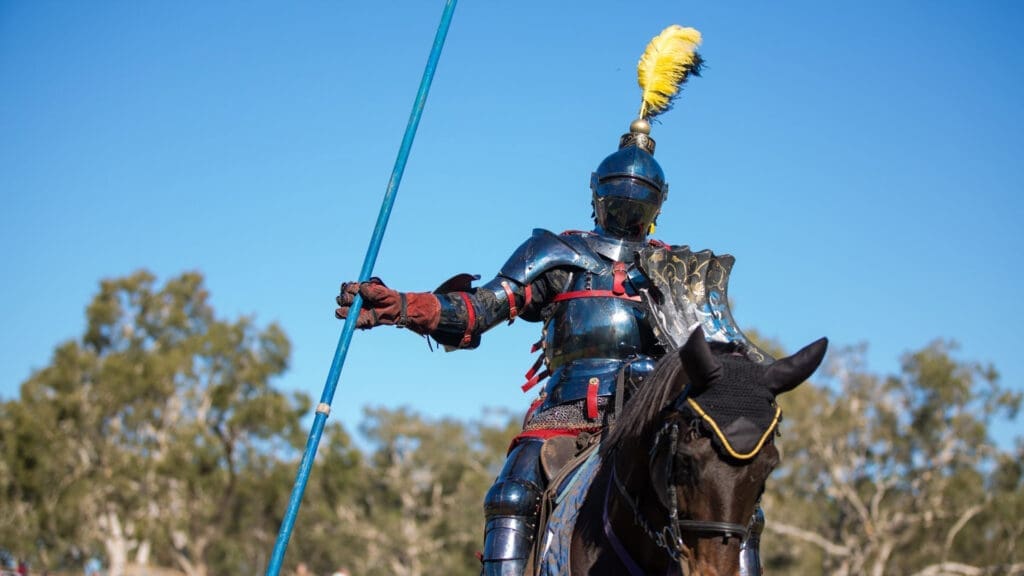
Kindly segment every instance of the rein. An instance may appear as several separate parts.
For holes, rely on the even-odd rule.
[[[720,536],[725,544],[731,538],[745,539],[748,532],[747,526],[735,523],[719,521],[705,521],[679,518],[678,502],[675,485],[671,483],[674,458],[667,458],[666,483],[666,492],[669,500],[668,523],[660,529],[653,528],[640,509],[638,502],[631,496],[617,473],[617,451],[612,458],[611,477],[620,497],[626,502],[634,517],[634,523],[644,531],[658,547],[664,549],[676,564],[680,564],[686,552],[683,534],[696,534],[700,537],[713,536]],[[633,575],[643,574],[639,567],[613,532],[608,516],[608,507],[611,485],[609,485],[605,499],[603,516],[604,532],[617,554]],[[656,435],[649,454],[650,462],[655,458],[663,436],[668,433],[670,454],[675,454],[679,439],[679,423],[666,423]],[[691,425],[691,430],[696,430],[699,420]]]

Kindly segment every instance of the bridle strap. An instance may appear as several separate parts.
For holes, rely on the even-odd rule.
[[[615,534],[609,518],[609,505],[612,483],[610,481],[607,485],[602,517],[604,533],[618,557],[626,567],[631,576],[644,576],[645,572],[636,562],[629,553],[621,541]]]
[[[633,513],[635,522],[654,542],[658,546],[664,549],[675,562],[679,563],[685,551],[682,537],[684,533],[697,535],[699,537],[721,537],[725,543],[731,538],[746,539],[748,532],[747,526],[732,522],[679,519],[675,486],[669,482],[666,491],[670,501],[668,512],[670,522],[660,530],[654,530],[643,515],[638,504],[630,494],[617,474],[617,451],[611,457],[611,480],[615,485],[620,496],[626,503]],[[670,443],[670,455],[675,453],[679,436],[678,424],[666,424],[657,434],[649,454],[652,459],[655,455],[663,434],[668,430]],[[615,537],[607,518],[608,501],[606,496],[604,515],[605,533],[617,553],[627,566],[633,561],[623,549],[620,553],[621,542]],[[669,457],[667,462],[666,479],[672,478],[672,466],[673,458]],[[610,494],[611,483],[607,489]]]
[[[714,521],[678,520],[677,523],[681,532],[699,533],[708,534],[720,534],[725,541],[734,537],[744,541],[748,532],[748,527],[737,523]]]
[[[603,525],[604,533],[618,557],[626,567],[631,576],[644,576],[648,574],[640,567],[615,533],[608,514],[612,483],[619,489],[620,495],[626,496],[627,501],[634,512],[634,517],[637,522],[644,522],[638,514],[637,509],[631,499],[623,493],[613,464],[611,473],[613,482],[607,484],[603,513]],[[652,535],[645,521],[641,526],[656,543],[668,550],[674,562],[666,572],[666,576],[679,576],[682,572],[681,556],[672,554],[672,549],[661,544],[659,538]]]
[[[624,500],[634,515],[634,523],[642,529],[654,542],[658,546],[666,551],[673,560],[679,561],[682,555],[683,547],[681,536],[676,530],[675,524],[668,524],[660,530],[654,530],[647,521],[640,510],[638,504],[628,492],[618,476],[614,456],[612,460],[611,478],[616,487],[620,497]]]

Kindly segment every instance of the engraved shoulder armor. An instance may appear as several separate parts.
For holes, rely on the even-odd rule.
[[[516,250],[500,270],[500,275],[524,285],[529,284],[539,276],[550,269],[561,266],[568,266],[583,269],[599,274],[605,273],[609,268],[608,264],[585,243],[577,241],[574,237],[560,236],[544,229],[536,229],[531,237],[521,245]]]

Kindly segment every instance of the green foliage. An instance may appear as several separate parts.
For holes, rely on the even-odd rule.
[[[80,339],[57,345],[50,363],[22,384],[19,398],[0,405],[0,542],[42,566],[77,565],[89,554],[103,554],[113,576],[123,574],[128,563],[173,566],[189,576],[263,573],[281,523],[307,434],[312,401],[304,395],[285,395],[271,383],[288,368],[289,341],[277,325],[258,327],[252,318],[222,319],[215,314],[199,273],[185,273],[160,286],[151,274],[142,272],[104,282],[86,310],[87,326]],[[1016,417],[1022,398],[1001,386],[993,367],[957,360],[953,344],[938,342],[906,355],[898,375],[882,376],[864,369],[864,347],[833,351],[817,385],[807,384],[780,399],[784,409],[781,468],[771,478],[763,501],[768,520],[762,551],[769,574],[1024,574],[1024,449],[1022,440],[1009,453],[989,437],[995,420]],[[408,409],[369,408],[354,439],[340,422],[327,424],[288,551],[287,568],[303,561],[318,575],[344,565],[361,575],[478,574],[483,522],[481,501],[503,461],[509,440],[519,431],[519,419],[503,412],[480,420],[427,419]],[[764,350],[781,357],[781,347],[749,334]]]
[[[393,410],[368,408],[361,430],[368,443],[366,454],[352,450],[344,438],[325,445],[306,497],[317,503],[316,510],[303,517],[293,539],[294,556],[308,563],[314,572],[325,572],[344,563],[356,573],[368,575],[479,574],[479,564],[474,555],[482,546],[482,499],[502,462],[508,440],[518,432],[516,420],[506,416],[496,424],[448,419],[429,421],[407,409]]]
[[[267,457],[274,450],[295,452],[298,422],[311,403],[303,397],[288,398],[269,384],[288,367],[289,343],[282,330],[275,325],[259,330],[249,317],[227,322],[216,318],[199,273],[186,273],[157,288],[153,275],[143,271],[127,277],[104,281],[86,311],[87,325],[81,340],[58,345],[50,364],[23,383],[19,400],[5,404],[2,437],[6,492],[15,506],[0,528],[0,537],[24,550],[35,547],[46,565],[90,551],[103,551],[114,571],[129,561],[129,554],[154,554],[195,574],[206,573],[206,548],[232,530],[243,530],[240,518],[247,513],[241,497],[267,466],[277,466],[277,459]]]
[[[247,316],[231,321],[216,318],[200,274],[186,273],[159,286],[151,273],[139,272],[127,277],[104,281],[86,311],[87,326],[80,340],[59,344],[49,364],[22,384],[20,398],[0,405],[0,488],[6,502],[0,513],[0,541],[46,566],[81,563],[83,555],[102,554],[115,575],[132,562],[174,566],[189,575],[262,573],[285,511],[308,428],[309,397],[284,395],[270,383],[287,369],[290,344],[282,330],[273,324],[261,329]],[[505,448],[517,425],[509,415],[500,416],[497,423],[426,420],[407,410],[368,409],[362,431],[367,443],[361,450],[339,423],[328,424],[289,550],[290,563],[304,561],[319,574],[347,564],[362,574],[476,574],[482,523],[481,499],[502,462]]]
[[[823,387],[806,385],[780,400],[786,415],[783,466],[771,479],[764,505],[769,516],[766,557],[775,569],[811,574],[944,574],[948,566],[1010,568],[1024,560],[1016,545],[1020,540],[1021,521],[1005,512],[1023,505],[1018,459],[1003,453],[988,434],[995,419],[1015,417],[1022,398],[1000,386],[994,368],[954,359],[955,345],[937,342],[904,357],[900,375],[881,377],[863,369],[864,347],[832,352]]]

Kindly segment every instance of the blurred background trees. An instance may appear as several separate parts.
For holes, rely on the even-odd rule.
[[[0,403],[0,546],[42,568],[78,569],[91,556],[100,556],[110,576],[134,573],[140,567],[164,566],[190,576],[263,573],[276,536],[308,431],[312,401],[305,394],[284,394],[273,381],[288,368],[289,340],[277,325],[258,327],[252,318],[218,319],[199,273],[186,273],[159,285],[151,274],[142,272],[103,282],[86,311],[87,325],[82,338],[57,345],[50,363],[22,384],[19,398]],[[784,397],[783,463],[770,480],[763,502],[768,521],[762,547],[768,573],[783,574],[962,576],[1024,573],[1024,445],[1019,438],[992,439],[993,422],[1015,418],[1022,399],[1000,385],[995,367],[957,360],[955,344],[940,341],[905,356],[899,375],[879,375],[865,369],[863,346],[833,351],[815,381]],[[503,461],[508,442],[518,430],[518,415],[486,413],[478,420],[427,420],[409,409],[391,410],[369,407],[355,437],[339,423],[328,423],[288,552],[289,565],[304,561],[315,575],[346,565],[359,575],[477,574],[482,522],[481,500]]]
[[[864,370],[864,347],[833,351],[817,386],[805,386],[780,399],[786,417],[782,467],[774,474],[764,500],[766,509],[773,512],[767,524],[766,557],[777,572],[846,575],[1024,574],[1024,555],[1022,551],[1024,488],[1021,465],[1024,447],[1018,437],[1015,449],[1004,451],[989,434],[996,418],[1015,418],[1022,398],[1000,386],[995,368],[953,359],[954,344],[940,341],[904,356],[900,375],[882,376]],[[1003,438],[1003,446],[1012,445],[1011,439]]]

